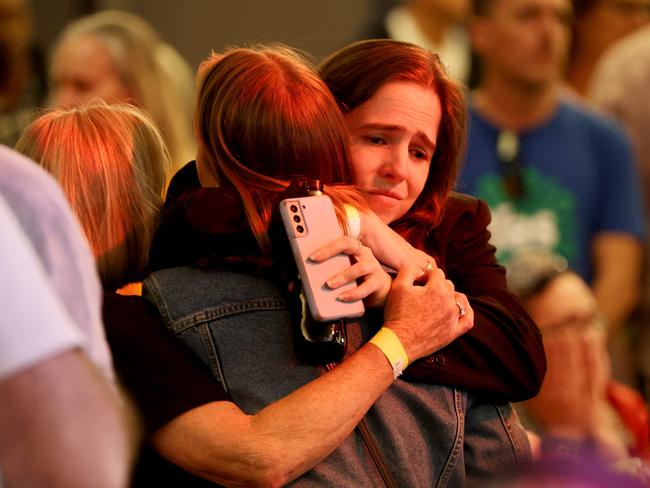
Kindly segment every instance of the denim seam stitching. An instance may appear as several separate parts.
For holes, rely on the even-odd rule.
[[[454,404],[456,416],[456,431],[455,435],[454,446],[444,466],[439,479],[436,485],[436,488],[446,486],[449,481],[452,472],[455,466],[457,458],[461,449],[463,444],[464,420],[464,415],[462,407],[462,396],[458,390],[454,387]]]
[[[523,456],[523,454],[520,449],[520,447],[513,434],[511,425],[509,421],[505,417],[502,411],[502,405],[495,404],[496,407],[503,426],[504,426],[512,447],[513,453],[515,459],[517,464],[521,464]]]
[[[223,371],[217,350],[217,346],[213,340],[208,324],[204,323],[198,326],[199,337],[201,338],[201,342],[207,350],[208,360],[211,370],[213,374],[227,393],[229,391],[223,373]]]
[[[171,313],[166,304],[166,301],[162,297],[159,285],[154,275],[151,275],[144,280],[144,287],[152,297],[153,303],[158,310],[165,324],[170,324],[172,321]],[[171,324],[166,327],[171,330]]]
[[[175,333],[179,333],[189,328],[197,326],[203,323],[221,319],[229,316],[252,311],[289,310],[284,300],[278,299],[264,299],[260,300],[254,300],[238,303],[228,304],[213,308],[208,309],[176,320],[170,325],[170,329]]]

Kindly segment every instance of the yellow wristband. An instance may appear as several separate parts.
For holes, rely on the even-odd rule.
[[[349,229],[349,234],[351,237],[358,238],[360,234],[361,230],[361,218],[357,208],[350,204],[345,204],[344,209],[346,213],[348,227]]]
[[[408,366],[409,362],[408,357],[404,348],[397,335],[390,329],[383,327],[368,341],[381,350],[384,354],[393,368],[394,378],[396,378],[401,375],[403,370]]]

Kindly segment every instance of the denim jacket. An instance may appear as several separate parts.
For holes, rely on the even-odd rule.
[[[474,313],[475,326],[450,344],[432,355],[414,362],[405,370],[402,377],[413,381],[461,388],[484,400],[501,403],[525,400],[534,396],[541,386],[545,371],[545,358],[540,332],[519,301],[508,289],[504,269],[496,263],[495,248],[489,244],[490,234],[487,228],[490,221],[490,213],[486,204],[474,198],[452,192],[439,224],[429,231],[421,249],[435,257],[438,266],[454,284],[457,291],[466,294]],[[176,173],[170,184],[160,223],[152,243],[149,266],[152,271],[182,266],[221,267],[233,258],[251,263],[261,257],[258,243],[248,227],[244,207],[238,193],[230,187],[204,188],[200,186],[195,163],[190,163]],[[423,224],[410,218],[398,224],[405,228],[416,228]],[[256,264],[262,267],[269,265],[263,259]]]
[[[253,414],[323,374],[322,369],[299,362],[294,352],[291,314],[278,287],[265,278],[228,271],[207,271],[189,267],[178,267],[155,272],[145,281],[144,296],[158,306],[164,322],[208,367],[244,412]],[[445,386],[409,382],[397,379],[364,416],[369,428],[397,484],[404,487],[463,486],[496,475],[530,459],[530,451],[526,435],[511,407],[483,402],[461,390]],[[382,480],[357,430],[354,430],[336,450],[311,470],[292,482],[291,486],[373,487],[382,485]],[[381,318],[369,313],[359,321],[348,324],[348,355],[370,338],[381,325]]]

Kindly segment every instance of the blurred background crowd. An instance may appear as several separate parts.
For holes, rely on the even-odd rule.
[[[144,109],[161,130],[172,161],[165,179],[193,158],[196,151],[191,123],[197,66],[212,50],[221,51],[228,46],[278,41],[311,54],[315,62],[354,40],[384,37],[415,43],[438,54],[452,75],[466,87],[470,112],[468,153],[456,188],[486,200],[493,214],[491,230],[499,259],[507,268],[511,289],[518,294],[542,331],[549,369],[540,395],[517,406],[534,446],[545,436],[591,442],[613,459],[650,459],[648,405],[650,398],[650,244],[646,228],[650,217],[650,96],[650,0],[573,0],[565,18],[555,19],[566,31],[549,29],[535,38],[490,24],[484,12],[474,12],[470,0],[316,0],[301,2],[290,0],[187,1],[157,0],[0,0],[0,143],[13,148],[24,129],[44,107],[71,107],[98,97],[108,102],[131,102]],[[539,97],[526,87],[545,82],[554,88]],[[572,176],[559,172],[558,167],[575,166]],[[527,69],[526,60],[536,56],[543,60]]]

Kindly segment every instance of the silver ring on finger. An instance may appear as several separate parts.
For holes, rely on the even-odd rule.
[[[459,318],[463,318],[466,315],[467,311],[463,304],[459,303],[461,302],[456,302],[459,312]]]

